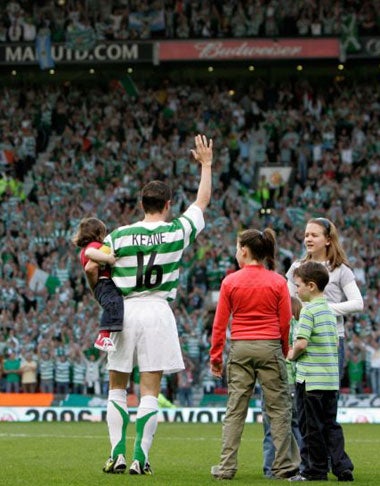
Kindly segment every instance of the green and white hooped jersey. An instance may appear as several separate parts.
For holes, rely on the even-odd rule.
[[[117,228],[105,238],[104,243],[112,248],[117,259],[112,269],[112,279],[125,297],[141,297],[154,295],[170,301],[175,298],[177,290],[179,274],[179,266],[184,249],[194,242],[196,238],[205,225],[202,211],[197,205],[191,205],[182,216],[170,222],[157,222],[151,223],[139,222]]]

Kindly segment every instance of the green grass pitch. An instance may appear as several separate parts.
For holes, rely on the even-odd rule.
[[[0,472],[1,484],[7,485],[48,486],[62,485],[69,486],[97,486],[142,484],[170,486],[202,486],[221,484],[210,476],[210,467],[218,462],[221,440],[221,424],[194,424],[160,423],[150,455],[154,476],[111,475],[102,473],[102,467],[109,453],[109,442],[105,423],[57,423],[53,422],[19,423],[1,422],[0,427]],[[380,424],[350,424],[344,426],[346,449],[355,464],[355,486],[380,486]],[[271,481],[263,478],[261,469],[262,461],[262,426],[258,424],[246,424],[239,454],[239,470],[232,483],[238,486],[269,486]],[[127,462],[131,460],[135,428],[133,423],[129,425],[127,436]],[[335,477],[331,475],[329,483],[339,485]],[[324,482],[312,482],[316,486],[328,483]]]

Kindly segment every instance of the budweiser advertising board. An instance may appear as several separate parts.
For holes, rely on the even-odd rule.
[[[192,61],[243,60],[288,59],[327,58],[338,58],[340,53],[340,43],[338,38],[323,38],[318,39],[314,38],[286,39],[267,39],[210,40],[182,41],[161,41],[159,47],[159,61]]]

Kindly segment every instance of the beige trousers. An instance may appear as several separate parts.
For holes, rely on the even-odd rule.
[[[272,436],[275,449],[275,457],[272,468],[273,476],[280,478],[286,478],[297,472],[300,464],[300,457],[298,447],[291,430],[291,412],[292,402],[289,392],[286,365],[279,340],[241,340],[232,342],[227,364],[228,398],[226,414],[223,425],[221,457],[219,465],[221,471],[234,475],[237,470],[237,457],[248,409],[249,403],[257,379],[263,390],[267,414],[270,419]],[[261,468],[262,459],[256,460]]]

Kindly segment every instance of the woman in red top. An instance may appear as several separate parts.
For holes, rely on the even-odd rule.
[[[273,476],[280,479],[290,477],[298,470],[300,460],[298,448],[291,431],[291,402],[288,385],[285,357],[288,351],[288,338],[291,315],[291,302],[286,279],[275,271],[275,234],[269,227],[262,232],[254,229],[245,231],[238,235],[236,257],[240,270],[229,275],[223,280],[213,325],[210,355],[211,371],[214,376],[221,377],[223,370],[223,351],[225,346],[227,328],[230,322],[231,341],[227,364],[228,399],[226,414],[223,427],[222,450],[219,465],[212,467],[211,474],[217,479],[232,479],[237,471],[237,457],[250,399],[257,379],[263,390],[267,413],[271,421],[271,428],[276,451],[272,469]]]

